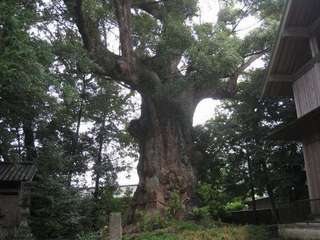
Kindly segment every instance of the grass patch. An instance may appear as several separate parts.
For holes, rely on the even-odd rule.
[[[129,236],[124,237],[124,240],[178,240],[177,236],[173,234],[165,233],[144,233],[142,234],[138,235],[140,236],[128,237]]]
[[[262,226],[239,226],[231,225],[215,224],[211,224],[209,228],[201,225],[198,225],[192,222],[173,221],[167,229],[163,229],[158,232],[153,232],[143,233],[139,235],[131,236],[126,236],[124,240],[270,240],[270,234],[266,228]]]

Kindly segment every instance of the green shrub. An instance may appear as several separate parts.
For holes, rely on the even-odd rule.
[[[191,212],[192,218],[197,220],[209,218],[210,216],[209,206],[205,206],[203,207],[196,207],[192,209],[192,214]]]
[[[148,231],[152,231],[158,229],[164,228],[168,226],[168,221],[159,211],[149,212],[140,211],[137,215],[138,219],[138,226],[140,230],[145,232]]]
[[[97,233],[82,233],[77,236],[77,240],[100,240],[100,239]]]
[[[168,213],[169,217],[174,218],[175,218],[180,211],[184,209],[183,208],[181,198],[179,193],[174,191],[174,192],[171,193],[171,196],[168,205]]]
[[[229,202],[226,206],[226,210],[229,211],[238,211],[243,209],[245,205],[244,204],[240,199],[234,199],[233,201]]]
[[[205,211],[208,211],[211,216],[216,219],[220,219],[222,217],[226,214],[225,204],[226,202],[226,195],[214,186],[210,184],[202,184],[198,186],[197,190],[197,194],[200,200],[200,204],[201,208]]]
[[[175,230],[175,231],[179,232],[188,230],[191,231],[197,231],[203,228],[201,226],[194,223],[195,222],[187,221],[178,221],[174,220],[170,222],[170,226],[174,228]]]
[[[147,234],[142,234],[138,236],[132,237],[125,237],[124,240],[178,240],[180,239],[176,236],[172,234],[160,233],[145,233]]]
[[[195,224],[190,222],[172,221],[173,229],[169,228],[166,232],[162,231],[157,233],[144,233],[142,234],[123,238],[126,240],[270,240],[270,234],[265,227],[261,226],[239,226],[223,224],[219,225],[213,225],[213,227],[208,227],[198,226]]]

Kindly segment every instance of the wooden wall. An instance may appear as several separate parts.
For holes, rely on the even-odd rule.
[[[314,65],[314,67],[310,70],[293,84],[293,90],[294,96],[297,112],[298,118],[313,110],[319,106],[320,106],[320,65],[319,63]]]
[[[19,196],[18,195],[8,194],[1,194],[0,192],[0,205],[1,213],[0,222],[0,226],[7,227],[15,227],[19,224],[20,218],[19,198]]]
[[[303,142],[304,150],[305,166],[307,177],[309,196],[310,199],[316,201],[311,202],[311,210],[313,214],[320,214],[320,136],[313,136]]]

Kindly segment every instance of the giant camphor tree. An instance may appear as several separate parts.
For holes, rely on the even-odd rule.
[[[241,74],[249,65],[268,51],[277,21],[272,8],[279,9],[277,1],[265,0],[224,1],[216,24],[192,24],[192,18],[197,15],[197,0],[63,0],[71,20],[75,23],[82,38],[84,47],[93,63],[92,71],[106,81],[114,81],[136,91],[141,95],[142,101],[140,118],[132,121],[128,129],[139,145],[140,157],[138,168],[140,183],[134,197],[134,209],[164,209],[173,195],[178,193],[184,210],[192,203],[192,194],[196,179],[192,164],[197,159],[191,139],[193,113],[198,103],[205,98],[223,99],[232,96],[235,92],[238,79]],[[240,38],[238,32],[239,23],[248,16],[254,14],[260,22],[260,27],[252,31],[245,38]],[[119,29],[120,55],[109,49],[106,44],[106,31],[110,28]]]

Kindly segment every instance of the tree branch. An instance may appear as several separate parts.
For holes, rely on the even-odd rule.
[[[163,19],[162,8],[159,3],[166,1],[164,0],[155,1],[141,0],[133,0],[132,7],[140,9],[148,13],[153,16],[153,17],[162,21]]]
[[[255,61],[261,57],[265,52],[261,51],[259,54],[253,55],[249,57],[246,61],[241,64],[235,72],[229,76],[229,79],[226,86],[225,87],[221,86],[205,86],[195,90],[195,100],[196,104],[205,98],[222,99],[224,99],[232,97],[235,95],[237,88],[237,84],[239,76]]]
[[[132,44],[131,17],[131,13],[130,9],[131,5],[131,0],[114,0],[116,8],[120,34],[120,40],[122,52],[122,56],[119,56],[108,50],[106,46],[102,43],[101,36],[99,29],[98,20],[92,18],[83,5],[83,0],[64,0],[67,9],[77,26],[85,47],[91,60],[94,62],[92,71],[108,80],[115,81],[123,84],[131,89],[143,91],[144,85],[148,84],[148,86],[156,85],[160,83],[158,75],[147,67],[142,61],[134,57],[133,52]]]
[[[241,74],[254,62],[261,57],[264,53],[260,53],[255,55],[250,56],[248,60],[243,63],[230,77],[228,82],[227,91],[228,93],[229,91],[230,95],[234,95],[236,92],[238,79]]]
[[[197,89],[195,90],[194,97],[194,104],[196,107],[198,103],[202,100],[206,98],[212,98],[210,99],[220,100],[225,99],[232,96],[229,93],[226,88],[220,87],[202,87],[204,88]]]
[[[127,74],[132,80],[135,69],[135,62],[133,54],[132,36],[131,21],[131,0],[114,0],[114,3],[116,7],[116,13],[119,26],[120,38],[120,42],[122,54],[122,60],[124,61],[121,66],[124,73]],[[127,66],[124,65],[126,64]]]
[[[250,57],[254,55],[260,55],[261,53],[261,56],[266,53],[270,51],[270,48],[267,48],[260,50],[249,53],[248,53],[243,57],[245,58]]]
[[[107,49],[103,47],[100,36],[100,33],[98,27],[98,22],[94,20],[87,15],[83,9],[83,0],[64,0],[66,6],[68,11],[71,15],[75,22],[77,26],[83,41],[84,46],[88,53],[90,58],[102,68],[104,69],[105,73],[111,75],[115,68],[117,63],[118,56],[111,52]]]

